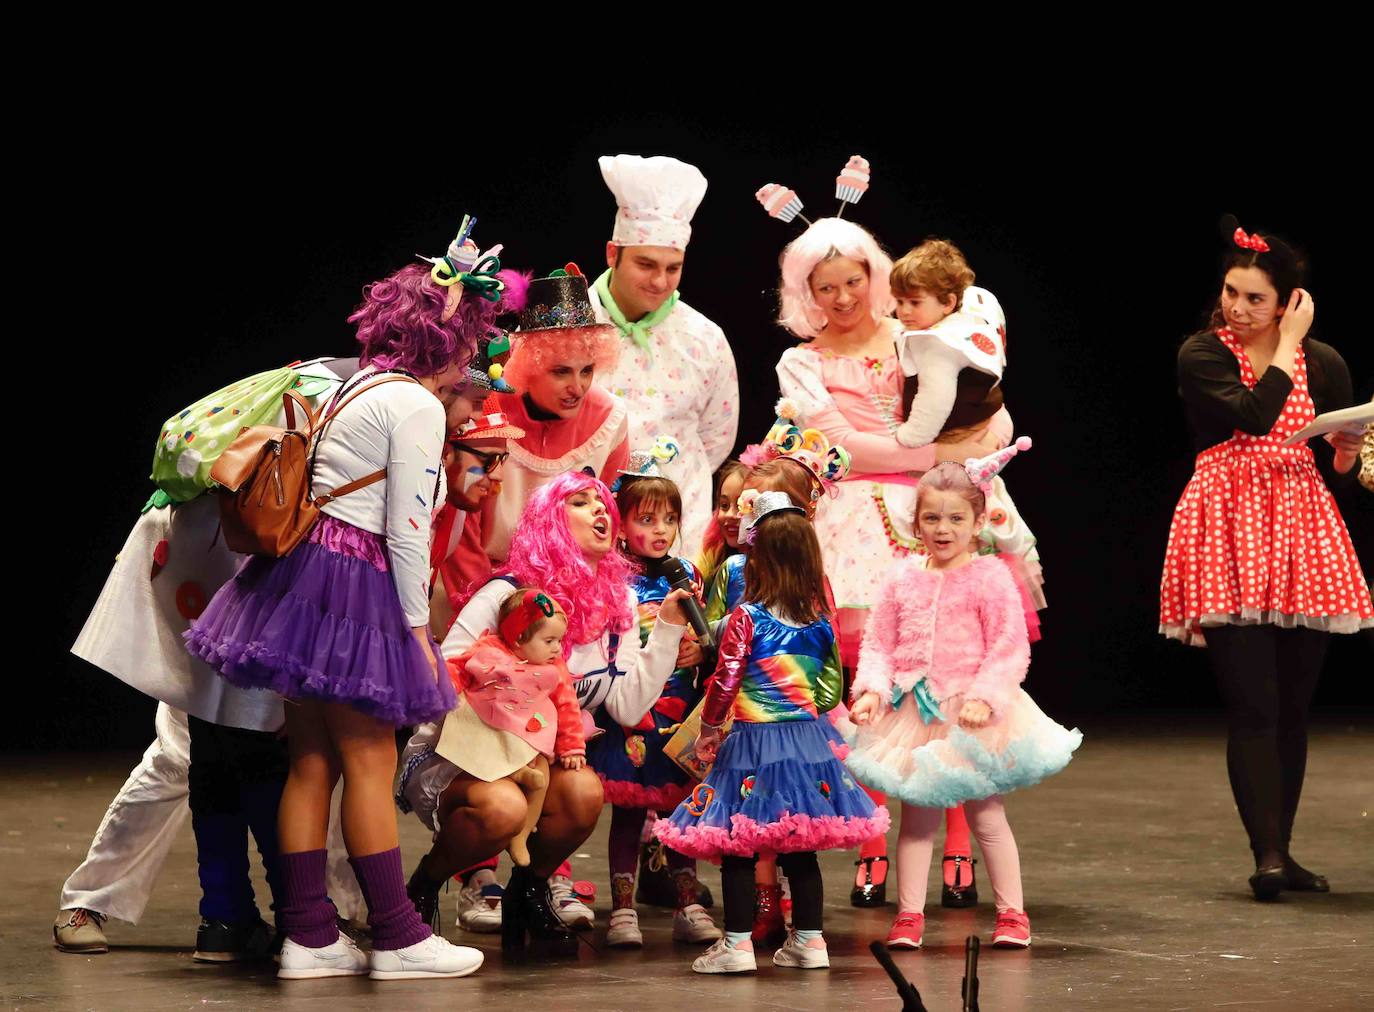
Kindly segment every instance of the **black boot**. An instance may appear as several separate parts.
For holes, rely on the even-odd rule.
[[[553,907],[547,879],[537,875],[527,866],[515,866],[502,898],[502,950],[507,951],[519,951],[525,947],[526,937],[543,955],[558,956],[577,956],[577,938],[564,924]]]
[[[407,883],[406,891],[408,896],[414,905],[422,921],[429,925],[436,935],[442,935],[440,923],[439,898],[441,883],[433,881],[425,871],[427,855],[422,859]]]
[[[672,871],[659,852],[664,845],[657,841],[642,843],[640,856],[635,897],[636,904],[671,909],[678,909],[679,899]],[[698,879],[696,902],[708,910],[713,906],[713,897],[709,888]]]

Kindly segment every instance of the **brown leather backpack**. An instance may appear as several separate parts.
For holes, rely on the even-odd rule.
[[[324,504],[386,478],[384,468],[314,498],[311,489],[311,444],[317,433],[321,440],[329,423],[360,393],[392,381],[416,382],[408,376],[392,375],[358,387],[327,413],[316,415],[298,391],[288,390],[283,396],[287,426],[255,426],[244,429],[215,462],[210,476],[218,485],[222,529],[226,544],[233,552],[278,557],[286,556],[306,536]],[[296,427],[295,407],[304,411],[303,427]]]

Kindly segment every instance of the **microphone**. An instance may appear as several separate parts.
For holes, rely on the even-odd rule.
[[[689,621],[698,636],[698,641],[703,648],[710,648],[714,646],[714,642],[709,625],[695,596],[692,575],[680,559],[670,558],[665,560],[664,571],[672,588],[685,590],[689,596],[683,603]]]

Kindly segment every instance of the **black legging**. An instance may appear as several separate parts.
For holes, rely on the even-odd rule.
[[[779,854],[778,862],[789,882],[793,906],[792,927],[797,930],[822,930],[823,886],[815,851]],[[721,869],[725,911],[725,930],[732,932],[749,932],[753,924],[755,893],[754,873],[757,856],[741,857],[727,855],[722,857]]]
[[[1227,767],[1233,794],[1258,865],[1287,856],[1305,773],[1307,749],[1307,725],[1310,706],[1329,641],[1328,633],[1304,628],[1284,629],[1269,625],[1208,627],[1205,631],[1207,649],[1228,713]]]

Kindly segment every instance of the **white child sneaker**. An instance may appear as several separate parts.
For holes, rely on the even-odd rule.
[[[722,938],[723,934],[706,910],[699,904],[693,903],[675,912],[673,922],[672,936],[674,941],[688,943],[697,943],[714,942]]]
[[[369,966],[368,958],[348,935],[340,933],[338,939],[328,946],[313,948],[305,947],[288,938],[284,941],[279,958],[278,979],[306,979],[367,974]]]
[[[608,945],[614,947],[637,948],[643,946],[643,936],[639,927],[637,911],[633,908],[618,908],[611,912],[606,941]]]
[[[457,897],[457,907],[458,911],[457,926],[463,930],[478,933],[498,933],[501,929],[501,906],[503,890],[491,869],[483,868],[472,875],[467,885],[460,890]]]
[[[754,972],[757,968],[752,941],[747,939],[733,948],[723,936],[692,963],[693,972],[706,974]]]
[[[594,912],[577,897],[574,891],[572,880],[566,876],[555,876],[550,878],[549,884],[554,910],[568,928],[579,929],[590,928],[594,923]]]
[[[394,980],[461,977],[475,972],[483,963],[484,955],[479,949],[454,945],[437,935],[432,936],[405,948],[393,950],[372,950],[370,978],[376,980]]]
[[[817,938],[805,943],[799,941],[796,931],[790,931],[786,943],[773,954],[773,964],[782,967],[805,968],[829,968],[828,949],[823,938]]]

